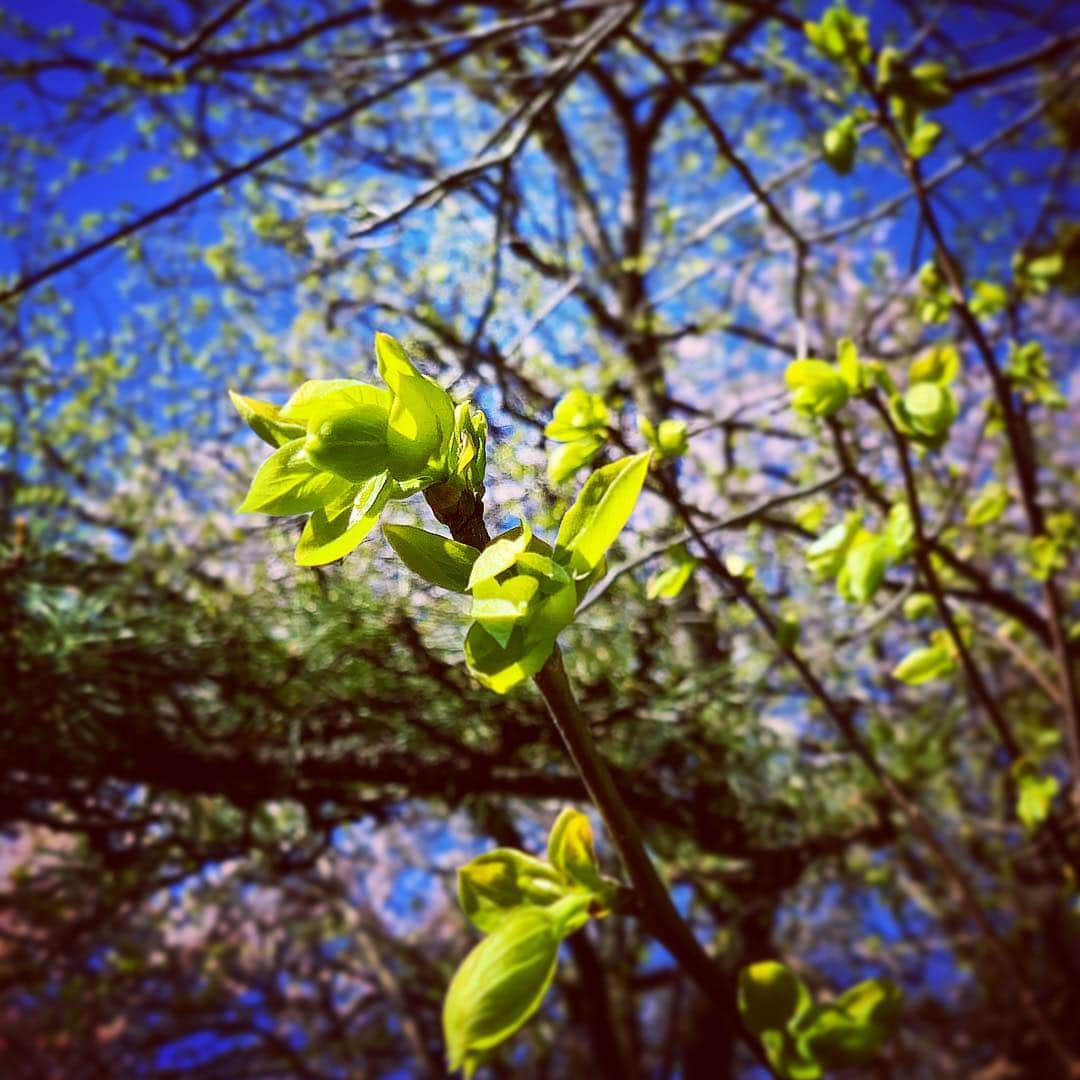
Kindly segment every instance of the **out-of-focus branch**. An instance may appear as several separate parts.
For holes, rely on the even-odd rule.
[[[321,120],[304,126],[292,136],[144,214],[139,215],[95,240],[40,268],[21,275],[14,284],[0,292],[0,303],[10,301],[34,287],[96,254],[195,203],[205,196],[266,165],[287,153],[351,119],[359,113],[388,98],[433,73],[451,67],[489,42],[514,31],[516,26],[496,28],[454,51],[442,54],[430,62],[376,91],[333,112]]]
[[[1040,498],[1035,445],[1026,411],[1016,405],[1012,389],[996,358],[994,350],[968,300],[959,262],[946,238],[924,182],[919,161],[910,154],[889,112],[882,94],[874,85],[868,72],[860,69],[864,89],[875,99],[879,120],[901,162],[919,207],[920,215],[932,239],[939,267],[954,307],[978,353],[991,382],[995,400],[1000,411],[1020,488],[1021,498],[1029,533],[1034,539],[1045,532],[1045,524]],[[1071,801],[1075,813],[1080,815],[1080,693],[1071,658],[1063,604],[1055,577],[1051,572],[1043,583],[1046,617],[1064,699],[1064,724],[1072,774]]]

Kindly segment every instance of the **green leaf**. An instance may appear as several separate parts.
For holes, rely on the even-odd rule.
[[[595,893],[603,892],[604,886],[596,854],[593,833],[588,817],[576,809],[568,807],[560,813],[549,834],[547,849],[548,860],[569,881]]]
[[[863,981],[849,988],[837,998],[835,1005],[859,1023],[873,1023],[888,1028],[894,1028],[900,1017],[904,993],[893,980],[885,977],[875,977]]]
[[[1039,535],[1031,539],[1028,544],[1028,555],[1031,565],[1031,573],[1037,580],[1046,581],[1056,573],[1067,568],[1068,557],[1063,544],[1053,537],[1046,535]]]
[[[528,907],[510,913],[491,934],[474,947],[456,972],[447,991],[442,1018],[449,1070],[463,1069],[466,1077],[470,1077],[489,1052],[514,1034],[538,1009],[554,978],[560,940],[559,928],[550,908]]]
[[[886,366],[881,361],[871,360],[861,362],[861,373],[864,388],[876,387],[888,395],[896,393],[897,389],[892,377]]]
[[[307,458],[304,452],[305,439],[299,438],[277,449],[260,467],[238,512],[258,512],[274,515],[287,515],[311,512],[342,497],[350,488],[348,481],[332,473],[317,469]]]
[[[879,90],[886,94],[890,94],[896,92],[898,80],[903,77],[903,55],[900,50],[893,46],[885,46],[879,50],[877,57],[876,83]]]
[[[748,1030],[759,1036],[768,1030],[782,1030],[811,1004],[810,994],[804,983],[783,964],[773,960],[764,960],[741,968],[738,979],[738,1007]]]
[[[501,535],[488,545],[476,560],[471,570],[467,584],[468,590],[472,590],[479,582],[497,577],[512,568],[524,552],[532,547],[534,540],[531,529],[528,524],[523,522],[520,526],[514,528]]]
[[[290,423],[281,419],[279,407],[272,404],[238,394],[229,389],[229,398],[243,420],[257,436],[270,445],[277,448],[304,436],[305,430],[302,425]]]
[[[1013,344],[1004,374],[1022,390],[1025,400],[1042,404],[1047,407],[1056,409],[1068,407],[1068,401],[1054,383],[1051,377],[1051,366],[1040,342],[1029,342],[1022,344]]]
[[[1046,279],[1051,279],[1061,275],[1063,268],[1063,257],[1061,252],[1054,251],[1032,257],[1025,262],[1026,271],[1029,275]]]
[[[848,175],[854,167],[858,141],[857,126],[854,117],[846,116],[824,132],[822,139],[822,149],[825,160],[838,175]]]
[[[911,75],[916,87],[915,94],[919,104],[925,108],[939,108],[949,103],[952,99],[953,93],[948,81],[948,68],[944,63],[937,61],[926,61],[912,68]]]
[[[973,296],[969,303],[972,312],[978,317],[991,317],[1004,309],[1008,302],[1008,294],[1004,286],[993,282],[980,280],[973,283]]]
[[[1017,795],[1016,810],[1018,818],[1029,832],[1035,832],[1049,817],[1052,802],[1060,789],[1059,781],[1053,775],[1040,775],[1034,765],[1026,759],[1021,759],[1016,762],[1011,770],[1017,785]]]
[[[487,578],[477,582],[473,588],[473,600],[469,615],[484,627],[500,646],[505,647],[514,627],[528,616],[531,602],[540,588],[540,579],[528,575],[518,574],[502,582],[494,578]]]
[[[920,685],[933,679],[944,677],[952,673],[955,668],[955,662],[947,649],[940,645],[933,645],[918,648],[907,654],[894,668],[891,673],[894,678],[913,686]]]
[[[476,927],[486,933],[493,932],[515,911],[527,906],[547,906],[567,896],[567,886],[557,870],[549,864],[515,849],[499,848],[475,858],[457,871],[458,898],[462,910]]]
[[[395,552],[409,569],[432,584],[452,591],[464,593],[469,592],[469,579],[474,565],[481,554],[477,549],[449,538],[409,525],[384,524],[382,532]]]
[[[306,524],[296,548],[295,561],[300,566],[319,566],[342,559],[352,551],[370,534],[390,496],[392,484],[386,473],[366,481],[358,490],[352,489],[342,499],[313,511]]]
[[[943,388],[935,383],[915,383],[904,396],[904,402],[907,413],[915,420],[932,427],[936,425],[937,419],[943,414],[945,397]]]
[[[840,338],[837,344],[837,367],[851,394],[858,394],[864,387],[865,379],[854,342],[849,338]]]
[[[390,395],[384,390],[357,380],[343,379],[327,380],[308,380],[297,389],[281,409],[281,419],[307,427],[308,422],[316,412],[323,409],[332,402],[339,406],[378,404],[388,409],[390,405]]]
[[[933,347],[925,352],[910,365],[908,373],[909,384],[913,385],[922,382],[931,382],[946,386],[952,383],[959,373],[961,364],[959,352],[953,344],[941,344]]]
[[[657,450],[663,458],[670,459],[684,455],[689,448],[688,429],[685,421],[674,419],[663,419],[656,428]]]
[[[909,69],[900,51],[888,45],[878,53],[877,81],[878,87],[883,93],[900,102],[912,113],[917,115],[920,110],[940,108],[952,99],[952,91],[948,81],[948,70],[944,64],[936,61],[924,62]]]
[[[526,640],[531,641],[556,635],[572,621],[578,604],[578,593],[573,580],[566,569],[549,558],[532,552],[527,552],[518,558],[517,568],[524,574],[532,575],[540,581],[540,587],[535,599],[530,604],[526,619]]]
[[[917,382],[904,396],[904,407],[914,422],[927,429],[927,434],[933,434],[940,428],[943,416],[952,417],[946,403],[945,389],[934,382]]]
[[[958,412],[956,400],[950,388],[935,382],[917,382],[901,397],[890,400],[891,415],[899,430],[908,437],[932,447],[941,445],[947,438],[950,427]]]
[[[686,453],[689,447],[688,430],[685,421],[672,419],[662,419],[658,425],[654,425],[645,415],[640,414],[637,421],[639,429],[649,445],[660,457],[669,459],[681,456]]]
[[[914,550],[915,536],[914,523],[908,505],[901,501],[891,507],[886,520],[884,535],[888,560],[892,564],[901,562]]]
[[[862,65],[870,60],[869,23],[867,17],[854,15],[840,3],[825,10],[819,23],[804,22],[804,30],[809,42],[827,58],[835,62],[850,62]]]
[[[908,152],[912,158],[918,160],[931,153],[941,136],[943,129],[939,123],[920,118],[916,123],[913,131],[906,141]]]
[[[806,1053],[795,1038],[787,1031],[767,1030],[760,1037],[768,1059],[776,1074],[784,1080],[818,1080],[824,1074],[821,1065]]]
[[[902,992],[896,984],[884,977],[864,981],[842,994],[832,1006],[821,1007],[810,1022],[801,1030],[800,1043],[824,1068],[844,1068],[866,1064],[878,1053],[894,1032],[899,1019],[902,1002]]]
[[[918,306],[919,317],[926,323],[939,323],[947,321],[951,312],[952,300],[941,272],[933,261],[927,261],[920,269],[918,276],[920,291]]]
[[[814,575],[820,578],[828,578],[838,574],[844,564],[847,553],[859,532],[861,516],[857,511],[851,511],[846,514],[844,520],[833,526],[804,549],[808,567]]]
[[[447,465],[452,475],[460,477],[469,491],[479,494],[483,493],[486,468],[486,442],[488,427],[486,417],[482,411],[473,407],[467,401],[455,406],[454,434],[449,447]]]
[[[842,596],[857,603],[865,603],[871,599],[883,582],[888,563],[889,544],[885,539],[872,533],[864,532],[851,546],[845,559],[837,584]]]
[[[819,359],[805,359],[791,362],[785,370],[785,383],[792,392],[792,406],[798,413],[814,417],[830,417],[846,404],[850,396],[849,387],[841,373],[831,364]]]
[[[660,598],[665,599],[673,599],[679,595],[691,577],[697,565],[697,559],[690,555],[683,545],[679,545],[670,553],[674,563],[650,578],[646,587],[646,597],[651,600]]]
[[[856,1023],[842,1010],[828,1005],[818,1008],[813,1023],[800,1039],[801,1045],[823,1068],[832,1069],[864,1064],[873,1058],[887,1039],[875,1025]]]
[[[817,532],[828,514],[830,503],[824,499],[813,499],[804,503],[794,512],[796,523],[809,532]]]
[[[1065,268],[1064,254],[1060,251],[1053,250],[1046,252],[1018,252],[1013,256],[1012,265],[1014,277],[1020,289],[1027,293],[1044,294],[1049,290],[1053,282],[1061,276]]]
[[[745,557],[737,553],[733,553],[723,556],[723,562],[725,567],[729,574],[736,578],[752,579],[756,573],[755,567],[749,563]]]
[[[477,622],[470,627],[464,643],[465,658],[469,671],[482,685],[499,694],[504,694],[521,682],[537,673],[552,653],[555,643],[555,636],[527,639],[523,626],[516,626],[504,644],[496,640],[483,625]]]
[[[1041,342],[1033,341],[1021,344],[1014,343],[1011,348],[1009,357],[1004,371],[1011,380],[1021,386],[1032,386],[1050,376],[1050,365]]]
[[[972,526],[979,526],[991,523],[996,520],[1003,514],[1009,503],[1009,495],[1007,489],[1001,483],[990,483],[983,487],[969,507],[965,519],[966,524]]]
[[[556,561],[570,564],[575,574],[588,572],[595,568],[622,530],[631,515],[644,483],[652,454],[647,452],[618,460],[594,472],[586,482],[577,499],[563,518],[556,540]]]
[[[526,651],[535,643],[550,641],[572,620],[577,606],[578,594],[574,583],[566,569],[532,547],[534,543],[528,530],[524,528],[515,540],[496,541],[504,550],[495,549],[497,557],[484,560],[493,545],[474,564],[469,584],[474,598],[470,614],[503,649],[507,648],[512,634],[519,625],[522,630],[522,649]]]
[[[545,426],[544,435],[559,442],[573,442],[587,436],[599,438],[601,445],[605,437],[603,433],[609,419],[609,410],[601,397],[579,387],[568,392],[555,406],[552,420]]]
[[[387,433],[389,410],[381,404],[337,405],[337,394],[326,399],[336,404],[316,408],[310,415],[305,449],[308,459],[316,466],[336,473],[354,483],[360,483],[387,471],[388,450]]]
[[[932,616],[936,610],[936,604],[930,593],[920,592],[913,594],[905,600],[902,608],[905,618],[913,621]]]
[[[387,437],[390,473],[396,480],[407,480],[417,476],[447,447],[454,431],[454,407],[448,394],[432,380],[424,376],[415,368],[398,342],[385,333],[377,333],[375,344],[377,364],[381,376],[393,395],[393,402],[390,408]]]
[[[590,436],[559,445],[549,457],[547,467],[547,478],[552,485],[559,485],[574,475],[579,469],[592,460],[604,445],[605,439],[599,436]]]
[[[776,621],[776,640],[782,649],[792,649],[797,642],[801,631],[801,626],[797,615],[793,610],[779,616]]]

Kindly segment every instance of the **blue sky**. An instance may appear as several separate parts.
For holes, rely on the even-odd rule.
[[[211,175],[209,164],[198,159],[184,160],[163,149],[136,151],[123,165],[83,177],[62,192],[54,208],[67,222],[77,222],[89,213],[121,217],[157,206]],[[87,337],[93,339],[118,310],[157,297],[154,283],[132,274],[120,251],[110,251],[57,278],[54,285],[73,302],[76,325]],[[1004,116],[1015,115],[1017,104],[1004,94],[983,100],[972,94],[935,115],[949,130],[941,146],[925,163],[931,173],[959,150],[977,143]],[[73,157],[100,164],[117,148],[132,143],[144,114],[113,118],[70,144],[60,145],[56,159],[42,171],[42,186],[64,175]],[[992,220],[1002,194],[988,184],[980,188],[977,172],[965,171],[938,196],[947,222],[957,213]],[[41,27],[71,22],[78,37],[98,30],[102,16],[98,9],[82,2],[18,3],[8,6]],[[202,200],[185,225],[186,235],[207,246],[217,243],[232,209],[217,193]],[[1030,137],[994,152],[993,172],[999,179],[1020,168],[1038,174],[1054,157],[1054,150],[1033,150]],[[712,207],[743,194],[742,182],[729,172],[695,193],[696,179],[672,190],[673,201]],[[587,160],[587,176],[615,217],[624,177],[622,163],[597,153]],[[0,88],[0,118],[17,129],[48,138],[47,117],[35,108],[24,108],[21,91]],[[870,889],[851,914],[859,933],[874,933],[893,941],[899,931],[895,918]],[[861,164],[856,176],[872,205],[901,190],[903,181],[887,169]],[[965,980],[946,953],[912,976],[936,993],[946,993]],[[889,234],[889,251],[901,266],[907,264],[917,237],[910,204]],[[971,62],[989,64],[1038,44],[1042,35],[1034,33],[987,45]],[[184,1054],[218,1053],[226,1046],[209,1033],[163,1052],[162,1063],[179,1062]],[[541,333],[554,352],[573,332],[580,313],[572,304]],[[394,256],[405,261],[423,258],[429,225],[422,220],[406,232]],[[1015,184],[1007,210],[1030,223],[1040,211],[1027,186]],[[806,183],[825,198],[852,190],[821,165]],[[874,5],[876,41],[890,23],[910,32],[901,6]],[[974,268],[980,274],[1005,266],[1011,245],[1004,239],[1001,246],[984,248],[986,264]],[[272,302],[264,318],[268,329],[286,325],[293,313],[288,298]],[[212,341],[217,328],[213,318],[189,327],[190,344],[197,349]],[[401,904],[423,895],[430,882],[419,871],[402,885]],[[0,270],[9,273],[22,266],[20,252],[4,241],[0,245]],[[674,320],[702,304],[703,291],[689,294],[667,312]],[[157,411],[163,426],[169,424],[164,408],[172,403],[150,394],[139,395],[143,406]],[[223,400],[223,385],[207,384],[205,375],[190,372],[191,385]],[[79,84],[78,76],[50,75],[50,88],[66,94]],[[0,218],[19,216],[11,192],[0,192]],[[568,120],[595,107],[595,99],[585,98],[564,108]],[[823,972],[839,981],[846,972],[830,970],[827,954],[814,959]],[[280,138],[290,125],[266,124],[267,139]],[[27,266],[37,266],[51,254],[30,248]],[[213,304],[217,284],[207,270],[204,291]],[[152,168],[166,164],[170,173],[159,181],[147,179]],[[904,929],[924,927],[920,913],[912,909]],[[663,150],[670,163],[687,148],[674,143]],[[357,169],[357,182],[379,175],[371,165]],[[765,175],[773,170],[766,147],[757,161]],[[353,225],[349,220],[328,223],[339,236]],[[144,391],[156,371],[149,361],[142,375]],[[780,143],[793,132],[782,121],[775,135]],[[926,237],[922,237],[916,263],[927,255]],[[432,837],[432,852],[437,856],[444,838]],[[840,900],[828,892],[820,898],[824,906]],[[987,36],[995,30],[992,14],[985,22]],[[727,100],[724,105],[736,111],[745,103]],[[475,116],[473,122],[480,131],[488,118]],[[813,911],[797,911],[797,918],[813,919]],[[952,18],[946,10],[941,25],[948,29]],[[671,272],[656,270],[658,285]],[[689,219],[677,228],[690,229],[698,219]],[[0,47],[8,47],[9,39],[0,37]]]

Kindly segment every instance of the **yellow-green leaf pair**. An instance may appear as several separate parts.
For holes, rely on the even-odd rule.
[[[462,1068],[468,1078],[498,1045],[515,1033],[537,1011],[554,977],[560,942],[587,922],[606,913],[617,882],[601,876],[588,817],[569,807],[561,812],[549,835],[547,861],[510,848],[499,848],[475,858],[458,871],[458,898],[465,914],[487,937],[474,947],[454,975],[444,1003],[443,1022],[449,1069]]]
[[[276,449],[258,470],[240,510],[274,515],[311,514],[295,554],[300,565],[318,565],[344,557],[371,531],[388,499],[406,497],[446,477],[448,456],[454,456],[456,467],[483,466],[483,449],[474,444],[486,434],[486,425],[476,420],[466,404],[458,408],[468,429],[454,442],[456,413],[449,397],[436,383],[419,373],[394,339],[382,333],[376,335],[376,360],[386,389],[348,379],[308,380],[281,407],[229,392],[235,408],[256,434]],[[466,465],[459,465],[467,449]]]
[[[949,676],[956,668],[956,649],[954,643],[946,630],[940,629],[932,633],[929,645],[919,647],[906,654],[891,671],[893,677],[909,685],[916,686],[932,680]]]
[[[914,545],[914,525],[906,503],[897,503],[891,507],[880,533],[862,526],[862,513],[849,511],[843,520],[830,528],[805,549],[807,565],[815,576],[821,578],[835,578],[839,594],[848,602],[865,603],[872,598],[885,579],[886,570],[904,561],[911,553]]]
[[[650,447],[662,458],[676,458],[686,453],[689,448],[689,439],[686,421],[667,418],[654,425],[648,417],[641,414],[638,418],[638,427]]]
[[[738,1006],[747,1028],[760,1039],[773,1068],[784,1080],[817,1080],[828,1069],[865,1065],[880,1051],[897,1026],[903,994],[893,981],[885,978],[868,979],[847,990],[833,1002],[816,1004],[804,982],[778,961],[766,960],[743,967],[738,979]]]
[[[458,898],[462,910],[474,925],[484,933],[491,933],[516,909],[523,906],[549,906],[574,893],[584,891],[591,897],[590,915],[606,914],[612,889],[618,884],[600,874],[591,825],[586,815],[572,808],[564,808],[549,832],[546,860],[509,848],[498,848],[477,857],[458,870]]]
[[[578,388],[568,392],[556,405],[552,419],[544,429],[544,435],[561,444],[550,456],[547,468],[548,480],[555,485],[563,483],[594,458],[606,441],[609,410],[601,397],[585,390]]]
[[[819,22],[804,22],[804,31],[809,41],[823,56],[836,63],[864,64],[870,59],[871,51],[869,40],[869,20],[864,16],[853,15],[843,4],[835,4],[824,12]]]
[[[1005,370],[1006,375],[1027,402],[1040,404],[1053,409],[1064,409],[1068,407],[1067,400],[1053,380],[1050,363],[1040,342],[1028,342],[1023,344],[1013,343]]]
[[[791,393],[792,408],[803,415],[821,418],[833,415],[846,405],[851,396],[864,390],[867,378],[851,340],[844,337],[837,342],[837,361],[835,365],[824,360],[813,358],[794,360],[785,370],[785,382]]]
[[[1042,823],[1049,817],[1052,802],[1060,790],[1060,783],[1053,775],[1040,772],[1036,763],[1028,757],[1017,759],[1010,770],[1013,779],[1016,785],[1016,808],[1017,816],[1028,832],[1035,832]]]
[[[605,555],[625,525],[641,493],[651,457],[648,453],[617,460],[592,474],[561,523],[554,549],[533,535],[527,524],[511,530],[496,539],[472,564],[467,587],[473,598],[470,614],[474,621],[465,638],[465,658],[470,671],[483,685],[501,694],[538,672],[553,651],[557,634],[572,621],[578,604],[592,582],[605,572]]]
[[[673,599],[679,596],[694,573],[698,560],[688,552],[685,545],[679,544],[670,551],[669,556],[670,564],[650,578],[646,587],[646,599]]]
[[[858,142],[858,125],[854,115],[846,115],[825,131],[822,140],[822,148],[825,159],[832,169],[840,175],[848,175],[854,166]]]
[[[553,651],[557,634],[573,620],[579,595],[568,569],[552,558],[552,549],[523,525],[495,540],[474,562],[468,584],[473,600],[469,613],[474,621],[465,638],[465,656],[470,671],[482,684],[499,693],[505,693],[516,684],[539,671]]]
[[[895,393],[890,399],[890,414],[899,431],[913,441],[929,448],[938,448],[947,440],[950,428],[958,413],[958,404],[951,385],[960,371],[960,358],[958,350],[952,344],[942,344],[933,347],[911,363],[908,374],[909,388],[904,394]]]

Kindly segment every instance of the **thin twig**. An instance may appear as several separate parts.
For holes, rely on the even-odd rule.
[[[152,210],[137,216],[91,242],[48,264],[20,276],[15,284],[0,292],[0,303],[10,301],[34,287],[96,254],[193,204],[209,194],[256,170],[339,125],[428,75],[454,65],[489,41],[513,32],[515,26],[497,28],[452,53],[445,53],[418,69],[394,81],[382,89],[366,95],[336,111],[319,121],[306,125],[287,139],[241,163],[223,171],[212,178]]]
[[[846,474],[840,471],[815,484],[790,492],[775,496],[733,516],[700,530],[702,535],[710,535],[716,532],[746,527],[761,516],[783,505],[810,497],[830,488],[845,478]],[[678,536],[650,548],[633,559],[610,571],[596,586],[578,608],[578,615],[582,614],[599,601],[620,578],[679,545],[695,539],[693,532],[687,531]]]

